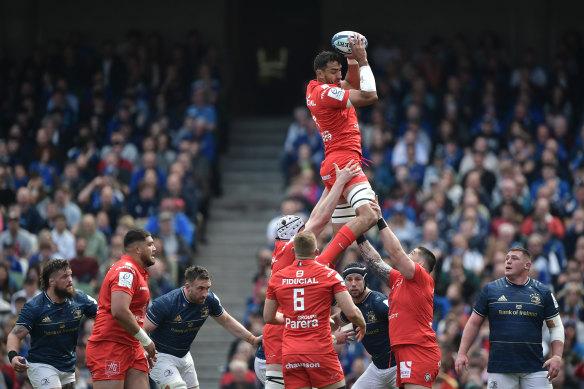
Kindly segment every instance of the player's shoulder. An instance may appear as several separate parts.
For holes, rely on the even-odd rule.
[[[122,257],[123,258],[116,262],[111,266],[109,273],[116,273],[120,272],[129,271],[133,273],[134,274],[136,274],[138,269],[137,268],[135,264],[131,261],[127,260]]]
[[[179,287],[161,296],[160,296],[153,301],[153,303],[166,305],[164,304],[173,304],[175,303],[177,299],[183,298],[183,287]]]
[[[215,293],[211,290],[210,290],[207,298],[205,302],[206,303],[215,302],[220,304],[220,300],[216,293]]]
[[[387,301],[388,297],[382,293],[377,291],[372,290],[367,298],[371,300],[371,302],[376,303],[383,303],[386,299]]]
[[[78,303],[84,303],[88,301],[94,300],[93,297],[90,296],[83,291],[78,289],[75,290],[75,295],[72,300]]]
[[[530,281],[527,285],[534,289],[535,289],[541,293],[551,293],[551,288],[547,285],[539,281],[534,279],[530,279]]]
[[[27,302],[26,302],[25,306],[32,308],[34,308],[42,306],[46,303],[44,302],[50,302],[46,296],[45,292],[42,292],[37,295]]]
[[[492,281],[485,284],[484,289],[487,290],[493,290],[502,289],[506,287],[507,286],[507,282],[505,276],[500,278]]]

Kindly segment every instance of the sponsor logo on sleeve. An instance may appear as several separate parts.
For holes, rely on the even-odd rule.
[[[120,272],[119,274],[118,285],[122,287],[130,288],[132,287],[133,279],[133,274],[128,272]]]
[[[342,101],[345,93],[345,90],[340,88],[334,87],[329,89],[327,95],[332,98],[337,100]]]

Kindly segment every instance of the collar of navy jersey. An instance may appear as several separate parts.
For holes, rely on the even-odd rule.
[[[530,276],[524,284],[516,284],[512,282],[505,276],[505,281],[509,284],[515,286],[525,286],[529,284],[531,280]]]
[[[45,290],[44,292],[43,292],[45,296],[49,301],[50,303],[54,305],[58,305],[66,303],[68,300],[69,302],[69,300],[68,296],[63,303],[54,302],[48,295]]]
[[[189,300],[188,300],[184,291],[185,287],[184,286],[181,288],[181,292],[184,299],[187,303],[192,304]]]

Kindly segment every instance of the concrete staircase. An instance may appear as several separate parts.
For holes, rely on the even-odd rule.
[[[290,123],[291,118],[248,118],[234,120],[232,124],[230,144],[227,153],[222,156],[220,163],[223,193],[222,197],[213,199],[207,231],[207,243],[199,245],[196,263],[207,268],[213,277],[212,290],[220,297],[223,307],[235,318],[241,322],[245,310],[246,300],[252,293],[252,279],[257,269],[256,256],[258,251],[266,242],[266,229],[268,221],[277,215],[280,202],[284,197],[282,189],[283,182],[279,167],[278,155],[283,146],[287,128]],[[235,338],[210,318],[201,329],[191,349],[200,383],[201,389],[214,389],[219,387],[219,380],[226,364],[229,347]]]

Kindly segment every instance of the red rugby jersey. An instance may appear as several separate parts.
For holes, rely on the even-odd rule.
[[[341,276],[335,271],[312,260],[299,261],[295,260],[292,265],[285,268],[272,276],[268,285],[267,298],[278,301],[285,319],[282,351],[282,355],[297,354],[324,354],[334,351],[332,344],[330,322],[330,311],[333,298],[336,293],[346,290]]]
[[[432,328],[433,310],[434,281],[428,272],[417,263],[415,263],[415,271],[413,279],[406,279],[399,271],[392,269],[389,276],[389,285],[391,289],[388,300],[389,310],[389,334],[392,346],[404,344],[416,344],[424,347],[437,345],[436,334]]]
[[[98,303],[98,311],[93,330],[89,340],[94,341],[111,341],[131,345],[140,345],[139,341],[136,339],[119,325],[114,318],[111,312],[111,297],[113,291],[122,291],[129,294],[132,298],[130,306],[130,310],[141,328],[143,326],[144,320],[150,297],[149,289],[146,281],[150,274],[131,257],[126,255],[122,255],[121,259],[112,265],[105,277],[101,288]]]
[[[307,87],[306,102],[313,119],[316,123],[323,140],[325,148],[325,158],[335,151],[356,151],[361,157],[361,136],[356,113],[353,107],[347,108],[347,102],[349,98],[349,91],[334,85],[325,84],[316,80],[312,80]]]

